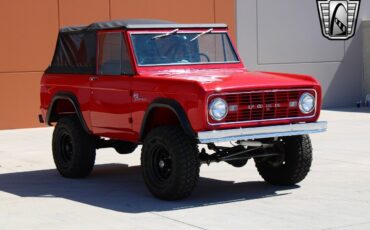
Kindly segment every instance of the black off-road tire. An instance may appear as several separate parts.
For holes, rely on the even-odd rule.
[[[265,181],[271,184],[276,185],[293,185],[303,180],[307,175],[310,169],[312,161],[312,148],[310,139],[308,135],[303,135],[297,136],[286,137],[282,139],[282,143],[281,150],[283,154],[283,158],[280,163],[276,166],[276,161],[280,159],[273,158],[264,160],[255,159],[255,163],[259,173]]]
[[[88,176],[92,171],[95,161],[96,152],[95,143],[95,139],[85,131],[77,118],[73,117],[64,117],[59,120],[54,130],[53,135],[52,146],[54,162],[60,174],[65,177],[72,178],[80,178]]]
[[[190,196],[196,185],[199,177],[200,162],[199,157],[199,151],[196,142],[184,133],[182,129],[178,127],[165,126],[153,129],[146,137],[144,141],[141,156],[141,162],[143,178],[148,189],[155,197],[165,200],[178,200]],[[161,161],[163,162],[162,167],[161,166]]]

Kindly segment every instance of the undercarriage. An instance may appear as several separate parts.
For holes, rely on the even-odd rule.
[[[218,146],[213,143],[207,144],[209,150],[213,151],[213,153],[209,155],[203,147],[200,153],[200,159],[201,163],[209,165],[211,163],[224,161],[236,167],[240,167],[245,165],[249,159],[258,158],[262,160],[271,157],[283,157],[282,146],[282,142],[277,138],[272,138],[255,141],[238,141],[230,147],[222,146]]]

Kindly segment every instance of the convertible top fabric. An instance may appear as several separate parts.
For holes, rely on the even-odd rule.
[[[158,20],[136,19],[132,19],[128,20],[116,20],[103,22],[99,22],[93,23],[87,26],[72,26],[61,28],[60,32],[63,33],[73,32],[92,31],[111,29],[151,29],[156,28],[154,29],[167,28],[227,28],[227,24],[180,24],[168,21],[162,20]]]
[[[86,74],[96,74],[96,59],[97,53],[96,49],[97,45],[97,31],[111,29],[143,29],[190,28],[227,28],[227,25],[223,24],[177,24],[173,22],[158,20],[136,19],[130,20],[118,20],[93,23],[87,26],[72,26],[61,28],[59,32],[57,43],[53,59],[51,65],[47,68],[46,73]]]
[[[85,32],[83,33],[59,33],[56,47],[53,59],[51,65],[47,68],[46,73],[85,74],[96,74],[96,50],[97,36],[95,32]]]

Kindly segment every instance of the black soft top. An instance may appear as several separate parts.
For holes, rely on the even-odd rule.
[[[181,24],[169,21],[162,20],[144,19],[128,19],[126,20],[115,20],[102,22],[98,22],[85,26],[72,26],[64,27],[60,29],[60,33],[77,32],[82,32],[86,31],[86,32],[102,30],[111,29],[155,29],[178,28],[227,28],[227,25],[219,23],[215,24]]]
[[[96,70],[96,59],[97,53],[96,49],[97,37],[97,31],[111,29],[148,29],[193,28],[227,28],[227,24],[178,24],[173,22],[160,20],[136,19],[131,19],[129,20],[118,20],[93,23],[87,26],[72,26],[61,28],[59,32],[55,51],[51,65],[47,68],[46,72],[49,73],[85,74],[95,74]]]

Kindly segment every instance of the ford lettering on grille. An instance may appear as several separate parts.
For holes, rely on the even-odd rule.
[[[253,109],[257,108],[259,109],[264,108],[268,109],[269,108],[277,108],[281,107],[281,104],[277,103],[275,104],[258,104],[248,105],[248,109]]]

